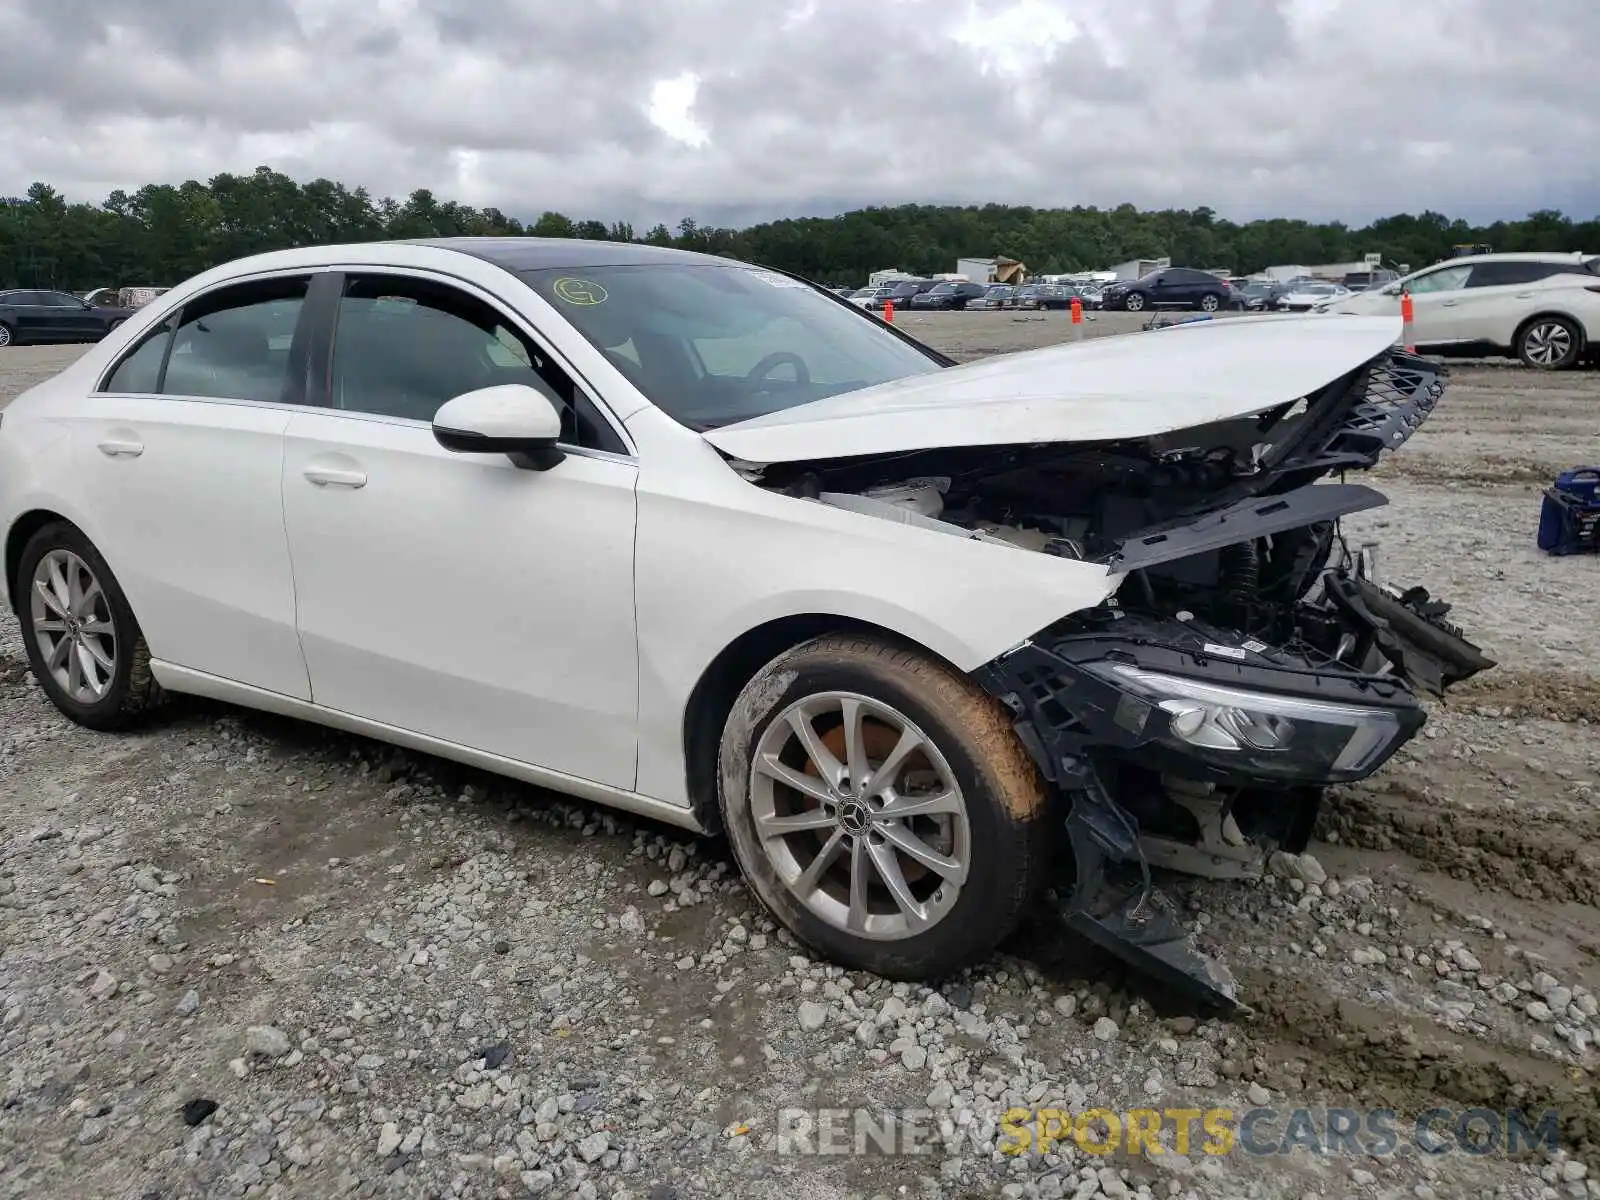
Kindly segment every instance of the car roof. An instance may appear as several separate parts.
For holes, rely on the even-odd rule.
[[[1445,259],[1429,266],[1459,265],[1492,262],[1582,263],[1595,256],[1587,252],[1578,251],[1564,252],[1506,252],[1478,255],[1465,255]]]
[[[565,269],[610,266],[669,264],[731,265],[731,259],[654,245],[568,238],[512,237],[450,237],[427,239],[404,239],[399,244],[427,246],[471,255],[513,271],[553,268]]]

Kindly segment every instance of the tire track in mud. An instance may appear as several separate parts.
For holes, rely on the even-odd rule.
[[[1422,484],[1471,487],[1489,487],[1518,483],[1548,485],[1562,471],[1570,468],[1572,463],[1510,455],[1478,455],[1469,459],[1452,461],[1448,457],[1398,453],[1373,468],[1371,475],[1375,480],[1396,479]]]
[[[1600,816],[1576,817],[1569,815],[1541,817],[1521,813],[1513,822],[1502,812],[1473,812],[1444,809],[1418,784],[1392,777],[1384,782],[1385,793],[1370,788],[1331,790],[1318,824],[1318,836],[1360,849],[1379,851],[1400,850],[1422,865],[1485,890],[1600,907]]]
[[[1257,968],[1242,972],[1259,1025],[1260,1049],[1277,1061],[1277,1069],[1344,1104],[1392,1108],[1404,1118],[1437,1106],[1460,1110],[1479,1107],[1501,1112],[1518,1108],[1534,1122],[1546,1110],[1556,1111],[1563,1145],[1582,1152],[1600,1145],[1600,1082],[1590,1070],[1568,1066],[1508,1044],[1456,1036],[1440,1027],[1404,1019],[1393,1008],[1330,994],[1324,983]]]

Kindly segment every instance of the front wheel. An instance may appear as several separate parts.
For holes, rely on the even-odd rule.
[[[1135,292],[1127,295],[1124,301],[1124,306],[1127,311],[1132,312],[1138,312],[1143,310],[1145,306],[1144,297],[1139,293]]]
[[[14,333],[10,325],[4,322],[0,322],[0,349],[12,345],[14,341]]]
[[[1543,370],[1558,370],[1567,369],[1575,365],[1581,355],[1583,342],[1581,330],[1568,318],[1551,316],[1537,318],[1529,323],[1519,334],[1516,348],[1518,356],[1527,367]]]
[[[101,555],[82,532],[67,523],[53,523],[37,531],[24,546],[12,585],[30,667],[49,698],[61,712],[75,722],[101,731],[126,728],[159,702],[163,692],[151,674],[149,649],[125,596]]]
[[[935,980],[984,958],[1012,931],[1035,890],[1046,861],[1045,787],[1000,705],[967,680],[925,655],[862,636],[827,636],[802,645],[773,660],[746,685],[732,708],[719,749],[719,802],[735,858],[758,899],[794,936],[833,961],[894,979]]]

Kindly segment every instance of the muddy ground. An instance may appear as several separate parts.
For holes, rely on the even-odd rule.
[[[846,1196],[1537,1197],[1600,1195],[1600,1116],[1594,1043],[1600,973],[1600,559],[1547,559],[1533,547],[1540,485],[1562,467],[1600,460],[1600,372],[1539,376],[1500,364],[1457,365],[1442,408],[1408,447],[1374,473],[1393,503],[1346,526],[1351,541],[1380,540],[1383,572],[1452,600],[1458,620],[1500,665],[1434,711],[1425,732],[1375,779],[1332,796],[1310,859],[1285,861],[1261,883],[1176,885],[1201,935],[1238,973],[1253,1015],[1194,1021],[1151,986],[1069,939],[1042,910],[992,964],[930,992],[845,973],[804,957],[760,916],[720,846],[366,741],[206,703],[181,703],[144,733],[108,738],[67,724],[28,679],[15,620],[0,624],[0,1189],[4,1197],[369,1196],[842,1197]],[[1292,1108],[1394,1109],[1402,1135],[1426,1109],[1555,1110],[1561,1148],[1554,1154],[1422,1154],[1402,1136],[1398,1153],[1205,1154],[1199,1147],[1103,1157],[1065,1141],[1044,1155],[997,1153],[995,1121],[1009,1107],[1277,1110],[1255,1143],[1284,1140]],[[912,1156],[793,1154],[777,1142],[781,1109],[826,1105],[929,1109],[935,1132]],[[1072,337],[1065,315],[903,315],[906,329],[962,358]],[[6,398],[73,358],[70,347],[0,351],[0,396]],[[1119,333],[1138,321],[1103,315],[1087,332]]]

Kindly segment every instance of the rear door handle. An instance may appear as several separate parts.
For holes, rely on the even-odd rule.
[[[142,443],[130,440],[114,439],[109,439],[98,442],[98,448],[101,452],[109,457],[137,457],[142,454],[144,448]]]
[[[1528,299],[1534,297],[1535,293],[1531,291],[1523,291],[1525,292],[1516,293],[1514,298],[1521,299]]]
[[[367,479],[365,472],[359,470],[331,467],[307,467],[303,473],[305,478],[317,486],[335,486],[355,489],[365,486]]]

